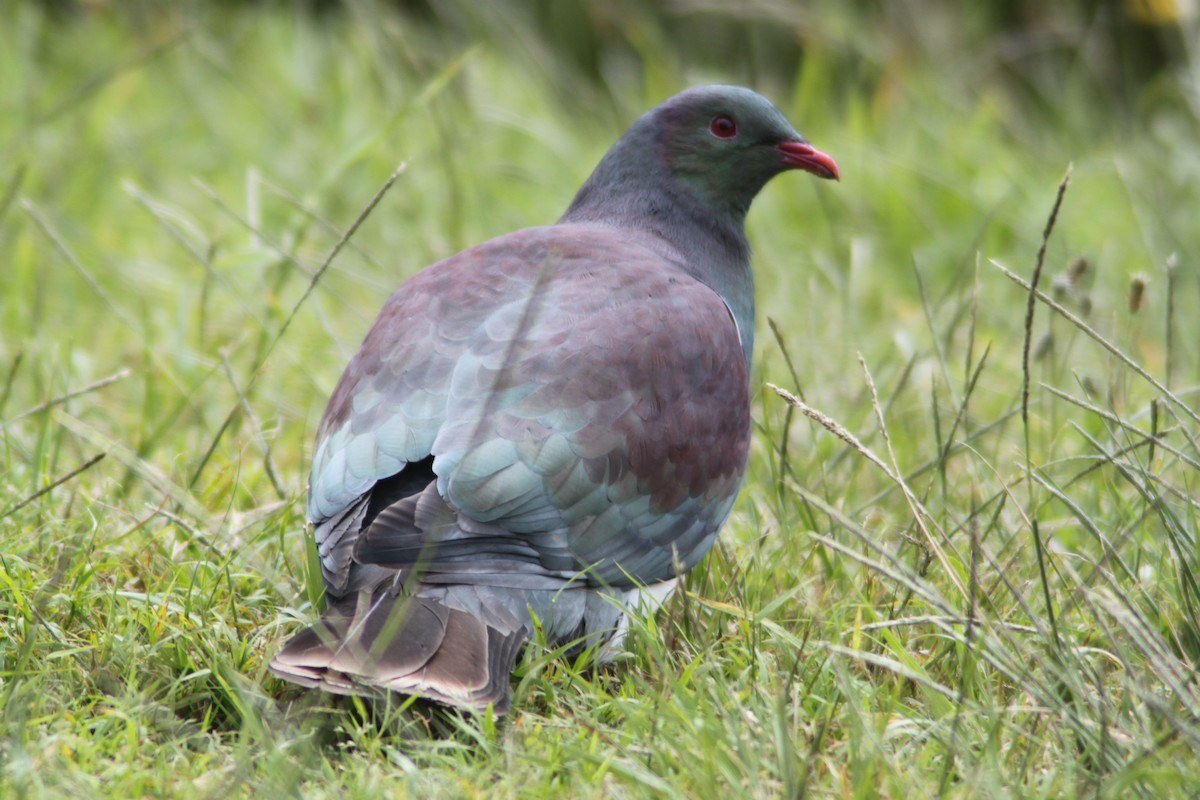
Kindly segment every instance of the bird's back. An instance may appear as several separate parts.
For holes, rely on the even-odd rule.
[[[620,585],[669,579],[677,562],[689,567],[707,550],[740,483],[749,444],[747,370],[736,326],[722,300],[646,241],[599,226],[560,225],[517,232],[464,252],[421,273],[391,297],[335,391],[319,432],[310,490],[310,516],[318,531],[380,483],[429,458],[437,493],[461,516],[488,529],[481,539],[504,534],[512,548],[508,556],[479,549],[479,561],[516,568],[536,564],[558,579],[587,569],[587,582]],[[355,559],[372,564],[385,548],[397,566],[396,535],[367,527],[326,566],[333,593]],[[404,539],[414,558],[430,537]],[[441,569],[438,553],[425,553],[429,573]]]

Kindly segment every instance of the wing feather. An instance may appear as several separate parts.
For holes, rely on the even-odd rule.
[[[386,479],[430,455],[443,517],[463,538],[439,544],[438,524],[423,528],[411,509],[380,513],[373,521],[355,517],[330,528],[327,572],[342,573],[348,546],[360,561],[402,567],[423,558],[431,582],[482,581],[523,574],[520,584],[536,585],[538,572],[558,580],[585,569],[589,581],[619,585],[668,579],[703,556],[731,507],[746,463],[749,429],[747,367],[736,325],[719,295],[643,243],[595,226],[561,226],[523,231],[483,245],[424,271],[393,295],[336,390],[321,426],[314,461],[309,513],[319,530]]]

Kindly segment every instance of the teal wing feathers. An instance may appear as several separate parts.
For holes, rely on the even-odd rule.
[[[746,361],[736,324],[719,296],[647,244],[598,226],[562,225],[513,233],[440,263],[409,280],[389,301],[338,385],[318,434],[308,503],[327,580],[335,594],[345,587],[354,564],[403,569],[420,565],[426,582],[492,582],[534,586],[567,580],[581,571],[589,583],[623,586],[664,580],[691,566],[708,550],[736,495],[748,453],[749,417]]]

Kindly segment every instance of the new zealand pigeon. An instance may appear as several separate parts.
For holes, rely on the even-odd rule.
[[[754,287],[743,220],[754,197],[773,176],[790,168],[837,180],[835,160],[812,147],[768,100],[743,87],[706,86],[682,92],[642,116],[606,154],[557,224],[505,234],[433,265],[406,282],[390,297],[338,383],[318,429],[307,501],[330,607],[314,625],[297,633],[274,657],[269,669],[287,680],[337,693],[374,694],[391,690],[473,710],[508,710],[510,671],[537,624],[552,644],[596,648],[600,661],[611,659],[623,638],[628,607],[663,600],[677,580],[707,553],[730,512],[746,468],[750,437],[749,369],[754,335]]]

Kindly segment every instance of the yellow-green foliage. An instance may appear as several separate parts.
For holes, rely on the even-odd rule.
[[[1195,61],[1173,43],[1196,40],[1196,19],[1117,5],[1104,14],[1007,14],[1000,3],[625,4],[428,3],[419,8],[361,0],[312,8],[290,3],[7,3],[0,5],[0,797],[667,797],[1192,796],[1200,778],[1197,499],[1200,494],[1200,241],[1195,188],[1200,182]],[[602,673],[530,647],[514,680],[515,711],[502,721],[374,707],[297,690],[265,675],[266,659],[319,599],[307,571],[303,507],[308,446],[330,389],[388,291],[432,260],[516,227],[553,222],[608,145],[637,114],[688,84],[714,80],[755,85],[843,168],[840,185],[786,176],[772,183],[749,216],[760,291],[754,451],[746,488],[721,543],[662,614],[634,625],[629,659]],[[1030,279],[1058,185],[1071,162],[1072,180],[1047,246],[1040,287],[1077,320],[1037,304],[1030,332],[1028,424],[1021,417],[1027,293],[992,262]],[[844,427],[861,450],[786,403],[767,383],[781,386]],[[331,263],[327,258],[400,163],[407,166]],[[1130,30],[1162,45],[1143,52]]]

